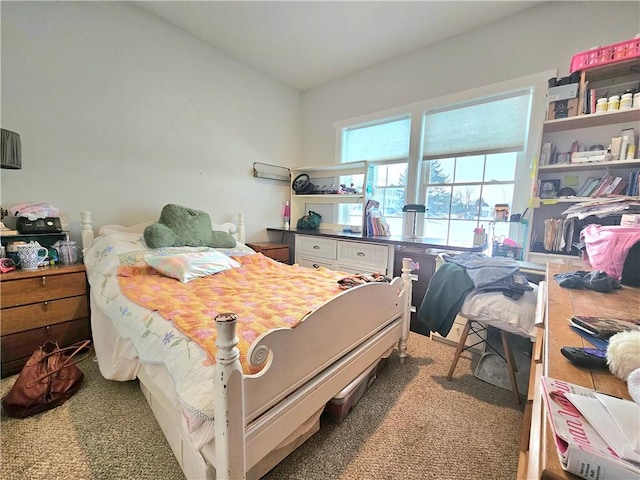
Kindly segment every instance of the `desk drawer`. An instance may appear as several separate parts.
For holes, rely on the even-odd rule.
[[[79,272],[60,275],[48,275],[43,272],[43,274],[35,277],[25,278],[2,282],[2,294],[0,297],[1,308],[13,307],[68,297],[87,295],[85,272]]]
[[[337,245],[337,241],[333,239],[328,239],[309,236],[297,235],[296,238],[296,255],[316,257],[320,257],[332,260],[336,260]]]
[[[338,241],[338,247],[337,258],[340,263],[355,265],[362,265],[376,268],[386,273],[389,254],[389,247],[385,245],[379,245],[355,242],[342,241]]]

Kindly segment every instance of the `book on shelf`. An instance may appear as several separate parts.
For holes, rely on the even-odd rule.
[[[600,179],[598,178],[589,176],[578,189],[576,196],[579,197],[587,197],[593,190],[598,183]]]
[[[635,196],[639,195],[640,189],[640,170],[632,170],[629,175],[628,186],[626,194],[630,196]]]
[[[640,421],[640,405],[630,401],[603,394],[591,389],[544,376],[541,379],[543,403],[551,426],[560,463],[563,469],[585,479],[594,480],[639,478],[640,473],[640,431],[637,427]]]
[[[640,318],[636,319],[625,319],[609,317],[581,316],[573,316],[570,321],[573,326],[602,339],[607,339],[619,332],[635,330],[640,330]]]
[[[604,176],[603,176],[599,183],[596,187],[595,190],[589,195],[593,198],[596,198],[602,195],[604,191],[613,181],[615,177],[611,175],[606,175]]]

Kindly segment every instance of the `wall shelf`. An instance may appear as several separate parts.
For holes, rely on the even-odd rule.
[[[545,133],[560,132],[593,127],[597,127],[621,123],[625,123],[637,121],[640,117],[640,107],[635,107],[630,109],[611,112],[606,112],[591,114],[580,115],[572,117],[546,121],[543,128]]]
[[[543,165],[539,166],[539,171],[547,173],[560,173],[564,172],[596,170],[612,168],[620,169],[621,168],[636,168],[640,166],[640,159],[635,159],[633,160],[619,160],[603,162],[578,163],[574,164],[561,164]]]

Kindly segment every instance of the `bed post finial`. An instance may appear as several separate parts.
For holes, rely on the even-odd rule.
[[[92,211],[80,211],[81,232],[82,248],[83,257],[91,246],[94,239],[94,235],[92,223]]]
[[[245,240],[245,227],[244,214],[239,212],[238,217],[238,230],[237,239],[242,243],[246,243]]]
[[[215,318],[217,332],[216,347],[216,362],[214,394],[216,476],[217,480],[236,480],[245,478],[245,435],[243,375],[239,359],[238,340],[236,333],[237,316],[232,313],[220,313]]]
[[[405,301],[404,306],[404,314],[402,335],[398,343],[399,354],[400,362],[403,363],[407,355],[406,352],[410,327],[412,295],[412,280],[411,276],[412,266],[412,260],[409,258],[402,258],[402,272],[401,277],[403,281],[403,292]]]

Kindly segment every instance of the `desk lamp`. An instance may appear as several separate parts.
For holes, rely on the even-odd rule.
[[[404,205],[402,211],[405,213],[413,213],[413,218],[412,237],[417,239],[416,231],[416,227],[417,213],[425,213],[426,211],[425,205],[417,204],[408,204]]]

